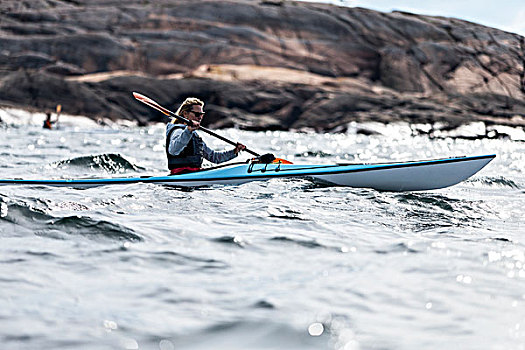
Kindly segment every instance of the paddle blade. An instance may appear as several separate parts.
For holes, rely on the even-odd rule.
[[[159,111],[168,116],[170,116],[170,114],[168,110],[158,104],[158,103],[151,99],[139,93],[135,92],[131,93],[133,94],[134,98],[143,103]]]
[[[274,163],[289,164],[293,164],[292,162],[281,158],[274,158],[276,159],[271,162]]]
[[[61,104],[58,104],[56,107],[56,112],[57,114],[61,112],[62,107]]]
[[[144,103],[158,104],[155,101],[147,97],[146,96],[136,92],[131,93],[133,94],[134,98]]]

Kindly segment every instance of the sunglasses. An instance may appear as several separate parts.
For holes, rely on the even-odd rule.
[[[190,110],[186,112],[193,113],[197,116],[199,117],[200,116],[204,116],[205,114],[205,112],[199,112],[191,110]]]

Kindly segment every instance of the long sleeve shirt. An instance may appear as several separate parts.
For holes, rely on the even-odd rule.
[[[168,151],[170,154],[175,156],[181,153],[196,132],[194,131],[190,131],[187,126],[184,129],[178,128],[171,133],[171,135],[168,147]],[[208,147],[203,140],[203,157],[209,161],[213,163],[222,163],[230,160],[238,156],[234,150],[225,151],[219,152],[213,150]],[[166,137],[172,128],[177,126],[179,127],[183,124],[173,124],[169,123],[171,124],[167,124],[166,131]]]

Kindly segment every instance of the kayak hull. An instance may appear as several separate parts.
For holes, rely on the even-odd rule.
[[[415,166],[405,166],[370,170],[351,173],[335,174],[315,176],[315,178],[321,180],[341,186],[345,186],[363,188],[373,188],[378,190],[391,191],[409,191],[430,190],[448,187],[459,183],[467,179],[478,172],[489,163],[491,159],[481,158],[458,162],[434,163],[423,164]]]
[[[476,173],[494,159],[496,155],[484,155],[486,156],[460,157],[410,162],[362,164],[318,165],[280,164],[251,164],[247,163],[213,168],[209,170],[180,175],[99,179],[41,180],[34,180],[10,179],[0,180],[0,185],[42,185],[46,186],[84,188],[103,186],[142,183],[148,183],[181,187],[197,187],[215,185],[235,185],[253,181],[260,181],[278,178],[306,178],[335,185],[364,188],[370,188],[387,191],[407,191],[430,190],[451,186],[467,179]]]

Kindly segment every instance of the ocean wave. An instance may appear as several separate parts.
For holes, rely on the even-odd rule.
[[[520,189],[520,186],[513,181],[506,178],[502,176],[498,177],[490,177],[484,176],[486,177],[479,177],[470,179],[465,182],[474,183],[481,183],[481,184],[493,187],[495,186],[512,188],[515,189]]]
[[[175,266],[183,268],[189,268],[197,270],[220,269],[227,269],[231,266],[223,261],[217,259],[184,254],[170,250],[160,251],[148,253],[147,254],[136,252],[119,257],[122,262],[131,263],[139,261],[148,261],[156,263],[159,266],[165,266],[171,269]],[[124,250],[122,249],[112,250],[105,250],[104,253],[112,253]]]
[[[451,227],[479,227],[483,225],[484,219],[492,211],[484,205],[482,201],[475,201],[464,199],[451,198],[444,195],[439,195],[422,192],[424,193],[412,193],[400,194],[393,196],[399,202],[395,210],[390,214],[396,218],[397,225],[402,229],[416,232],[420,232],[432,230],[440,230],[444,232],[449,232]]]
[[[1,202],[2,209],[1,211],[0,220],[2,220],[16,224],[23,225],[21,226],[29,225],[33,222],[41,222],[52,219],[53,217],[47,214],[41,209],[35,207],[31,205],[27,205],[16,203],[11,203]]]
[[[398,244],[394,244],[389,247],[385,249],[377,249],[374,251],[378,254],[400,253],[417,253],[421,252],[411,247],[405,243],[396,243]]]
[[[245,248],[246,243],[241,237],[237,236],[221,236],[221,237],[210,239],[213,241],[219,243],[232,245],[237,246],[241,248]]]
[[[179,336],[172,340],[178,349],[252,349],[256,343],[255,348],[274,349],[304,350],[317,349],[325,349],[329,348],[329,342],[332,338],[332,331],[326,326],[319,336],[312,336],[308,335],[307,325],[303,329],[277,322],[266,322],[247,319],[241,319],[237,321],[228,321],[218,322],[204,329],[202,329]]]
[[[276,218],[292,220],[309,221],[311,221],[311,219],[306,217],[301,212],[289,208],[287,209],[276,207],[268,207],[267,212],[268,216],[272,218]]]
[[[93,170],[102,170],[111,173],[122,173],[128,171],[133,171],[146,170],[144,168],[132,163],[119,154],[108,153],[108,154],[93,155],[77,157],[52,163],[50,167],[61,169],[66,169],[70,167],[85,168]]]
[[[295,238],[291,238],[283,236],[275,236],[277,237],[273,237],[269,240],[295,244],[308,248],[327,248],[327,247],[319,243],[314,240],[303,240]]]
[[[48,227],[58,229],[64,233],[80,235],[85,237],[94,236],[109,238],[119,240],[133,241],[134,242],[143,240],[141,236],[137,234],[131,229],[121,225],[102,220],[98,220],[85,216],[69,216],[65,217],[59,218],[46,223]]]
[[[312,158],[310,157],[319,158],[324,158],[333,156],[332,154],[324,152],[320,150],[318,151],[308,151],[300,153],[297,153],[293,156],[298,157],[305,157]]]
[[[453,212],[456,211],[454,207],[456,203],[460,202],[460,200],[454,199],[439,195],[422,194],[412,193],[405,194],[396,195],[396,197],[400,203],[412,204],[423,205],[429,205],[434,207],[438,207],[444,210]]]
[[[143,240],[141,236],[136,233],[131,229],[124,226],[103,220],[99,220],[86,216],[77,216],[55,217],[46,213],[45,211],[32,205],[21,202],[17,203],[9,203],[1,202],[1,210],[0,221],[11,223],[16,226],[5,232],[11,231],[20,233],[17,227],[25,228],[28,233],[32,233],[41,236],[46,236],[64,239],[64,234],[71,235],[78,235],[86,237],[100,237],[109,238],[114,240],[139,241]]]
[[[258,301],[252,305],[253,308],[258,309],[275,309],[276,307],[274,304],[266,300],[260,300]]]

